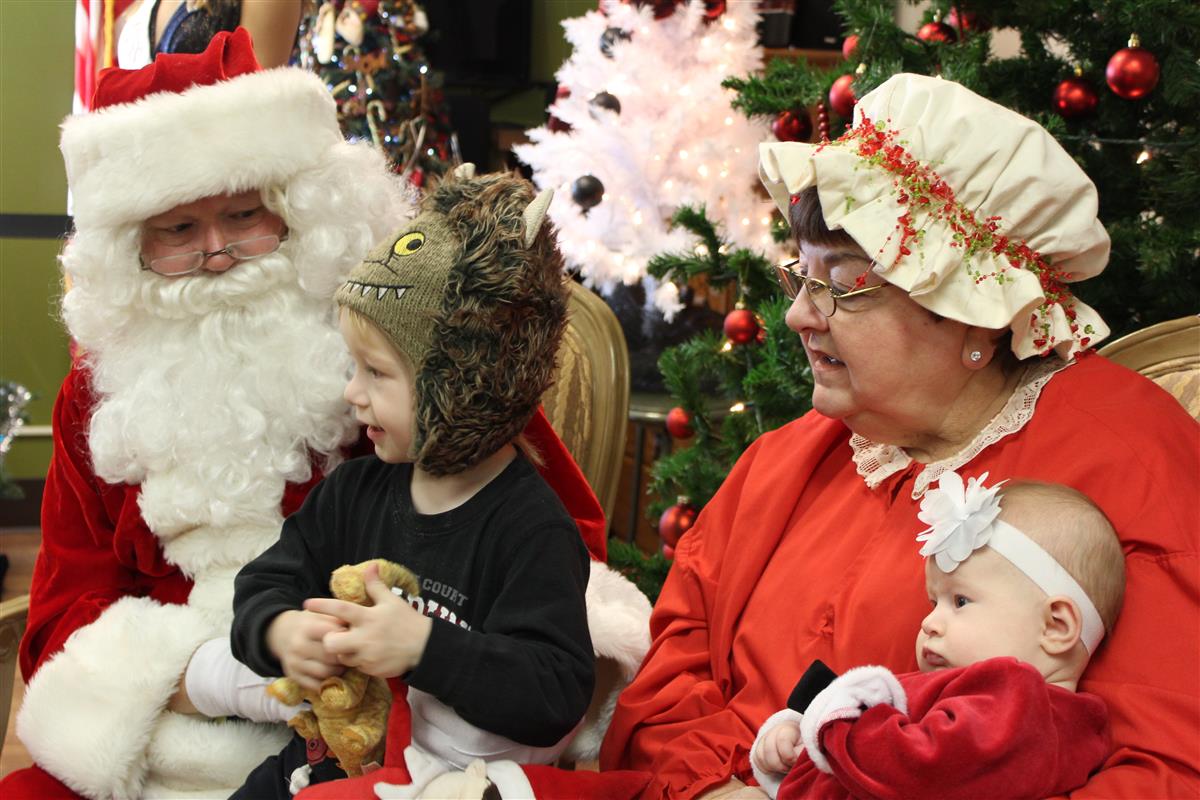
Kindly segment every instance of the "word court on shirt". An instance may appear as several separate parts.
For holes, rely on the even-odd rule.
[[[418,597],[411,597],[399,587],[393,587],[392,592],[407,602],[417,611],[432,618],[438,618],[468,630],[473,628],[464,620],[460,619],[454,611],[435,600],[426,596]],[[429,579],[421,579],[422,591],[439,595],[460,606],[467,600],[467,596],[458,590],[440,582]]]

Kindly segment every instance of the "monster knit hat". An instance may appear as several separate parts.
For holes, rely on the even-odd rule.
[[[415,423],[411,456],[419,467],[435,475],[455,474],[475,465],[520,434],[535,412],[554,375],[557,351],[565,324],[568,291],[553,229],[543,224],[550,197],[549,189],[535,198],[530,183],[504,173],[476,177],[469,163],[447,178],[423,203],[420,214],[372,250],[336,294],[336,302],[370,319],[408,359],[415,371]]]

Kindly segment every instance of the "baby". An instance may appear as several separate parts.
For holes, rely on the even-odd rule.
[[[1119,613],[1124,589],[1124,557],[1111,523],[1089,499],[1067,486],[1027,482],[983,486],[988,474],[964,482],[956,473],[948,471],[922,501],[919,519],[931,527],[916,537],[924,543],[926,587],[932,609],[922,622],[915,646],[920,672],[897,676],[881,666],[857,667],[834,679],[803,708],[795,699],[815,673],[811,667],[786,708],[767,718],[750,753],[755,776],[770,796],[783,800],[806,797],[1047,797],[1080,787],[1110,752],[1107,712],[1100,698],[1075,691],[1081,675]]]

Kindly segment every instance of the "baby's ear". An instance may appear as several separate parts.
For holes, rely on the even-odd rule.
[[[540,192],[525,210],[523,215],[525,223],[525,247],[531,247],[539,232],[544,221],[548,207],[553,196],[553,189],[547,188]]]
[[[1051,596],[1043,604],[1043,629],[1040,642],[1044,651],[1051,655],[1061,655],[1070,651],[1080,640],[1082,629],[1082,615],[1075,603],[1065,596]]]

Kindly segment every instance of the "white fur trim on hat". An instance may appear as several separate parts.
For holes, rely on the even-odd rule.
[[[183,92],[159,92],[135,101],[69,117],[63,122],[61,142],[77,227],[106,226],[139,222],[183,203],[214,195],[246,191],[285,183],[291,176],[317,165],[328,149],[342,140],[331,95],[318,77],[298,68],[285,67],[245,74],[214,84],[194,86]]]
[[[43,664],[29,681],[17,720],[17,733],[39,765],[83,796],[95,798],[138,798],[145,792],[148,778],[171,775],[195,788],[215,793],[239,786],[247,771],[286,742],[282,727],[188,719],[163,711],[197,645],[219,633],[200,611],[184,605],[162,604],[147,598],[125,597],[106,609],[96,621],[70,635],[62,651]],[[197,771],[196,764],[210,759],[204,770]]]
[[[628,579],[602,562],[592,561],[585,599],[590,633],[597,660],[596,669],[596,682],[593,698],[577,733],[563,754],[564,759],[572,761],[592,761],[598,758],[601,742],[612,718],[618,695],[632,679],[650,646],[649,622],[651,605],[645,595]]]
[[[949,80],[900,73],[864,96],[854,108],[855,128],[865,120],[897,133],[896,144],[947,182],[959,204],[981,221],[998,217],[998,233],[1015,242],[1024,242],[1070,282],[1098,275],[1108,262],[1110,240],[1097,216],[1098,200],[1094,184],[1068,153],[1038,124]],[[1093,309],[1074,298],[1049,305],[1033,328],[1030,318],[1046,299],[1037,275],[984,248],[967,262],[951,228],[941,219],[914,210],[915,226],[924,237],[901,256],[898,220],[911,207],[902,202],[892,174],[861,157],[853,136],[829,143],[765,143],[760,146],[760,177],[778,206],[787,216],[790,196],[816,184],[825,221],[831,230],[845,230],[877,263],[872,269],[927,309],[945,317],[985,328],[1013,328],[1013,351],[1021,358],[1055,349],[1064,359],[1106,337],[1109,330]],[[1003,280],[976,277],[1001,272]],[[1072,321],[1063,306],[1077,316]]]

